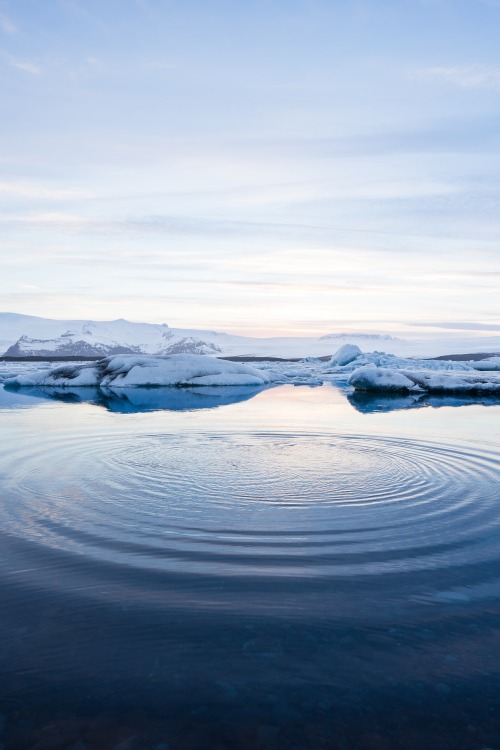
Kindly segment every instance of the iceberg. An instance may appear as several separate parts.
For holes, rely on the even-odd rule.
[[[360,391],[418,393],[437,394],[441,393],[480,394],[500,394],[500,374],[495,372],[481,373],[472,371],[460,372],[436,372],[421,370],[396,370],[376,366],[372,364],[358,368],[352,373],[348,380],[348,384]]]
[[[378,392],[409,395],[438,394],[500,395],[500,357],[493,356],[483,360],[460,361],[435,359],[410,359],[383,352],[355,353],[350,347],[343,347],[331,358],[326,371],[341,377],[347,375],[347,384],[354,387],[356,392]]]
[[[65,365],[51,369],[35,370],[9,378],[4,381],[5,385],[18,388],[38,386],[49,387],[68,387],[73,388],[88,387],[113,388],[175,386],[180,387],[191,386],[261,386],[271,382],[271,378],[265,372],[245,364],[196,354],[174,354],[163,356],[115,355],[98,361],[75,365]]]
[[[364,354],[356,345],[344,345],[333,355],[328,364],[329,370],[336,373],[351,372],[361,367],[371,365],[393,370],[410,369],[420,369],[446,371],[450,370],[457,371],[474,371],[478,369],[479,362],[469,362],[450,360],[431,360],[405,358],[389,353],[376,351]],[[488,369],[495,369],[492,364]]]
[[[363,353],[357,345],[351,344],[345,344],[338,349],[336,353],[332,355],[329,364],[333,366],[344,366],[351,363],[359,357],[363,355]]]
[[[356,390],[373,391],[404,392],[419,392],[423,390],[416,382],[400,371],[379,367],[372,364],[357,368],[348,379],[348,384],[354,386]]]
[[[490,357],[480,360],[469,363],[477,370],[482,371],[500,371],[500,356],[495,356],[494,357]]]

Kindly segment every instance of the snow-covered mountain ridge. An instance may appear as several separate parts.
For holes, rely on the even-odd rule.
[[[387,334],[369,333],[334,333],[319,337],[290,337],[252,338],[208,330],[171,328],[165,324],[136,323],[121,319],[112,321],[56,320],[11,313],[0,313],[0,355],[19,357],[28,356],[97,356],[101,357],[119,354],[206,354],[214,356],[252,356],[263,357],[274,356],[288,358],[314,357],[330,355],[337,349],[339,341],[360,345],[364,349],[369,341],[375,348],[382,345],[385,352],[406,356],[430,357],[444,354],[500,350],[500,336],[470,337],[465,338],[454,335],[441,338],[430,338],[410,341]]]
[[[154,354],[159,355],[188,353],[217,355],[222,353],[222,349],[217,342],[226,335],[210,331],[194,331],[170,328],[165,324],[156,324],[134,323],[121,319],[108,322],[68,320],[53,320],[7,313],[0,313],[0,353],[6,356],[106,356],[114,354]]]

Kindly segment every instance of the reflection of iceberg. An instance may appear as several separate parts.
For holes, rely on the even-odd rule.
[[[493,396],[455,395],[430,395],[426,394],[414,395],[404,395],[400,393],[384,393],[355,391],[346,395],[350,403],[357,411],[364,413],[386,412],[428,407],[432,408],[451,407],[458,407],[470,405],[480,405],[485,406],[494,405],[498,406],[498,397]]]
[[[36,394],[31,394],[31,392],[20,392],[16,390],[7,389],[0,384],[0,408],[1,410],[13,408],[17,409],[22,408],[28,408],[39,405],[41,397]]]
[[[101,404],[111,411],[126,413],[162,410],[179,411],[212,408],[236,403],[250,399],[266,388],[263,386],[227,386],[223,388],[206,386],[208,387],[182,388],[121,388],[116,390],[105,388],[100,389]]]
[[[232,404],[250,399],[266,388],[265,386],[203,387],[198,386],[193,388],[162,387],[150,388],[133,387],[116,389],[84,387],[80,388],[28,387],[22,388],[22,394],[33,398],[60,401],[67,403],[88,403],[101,406],[113,412],[128,413],[163,410],[178,411],[211,408]],[[6,390],[10,390],[9,386],[5,386]]]
[[[355,392],[347,394],[348,402],[358,411],[362,413],[386,412],[419,408],[425,405],[419,397],[411,396],[405,396],[401,394],[385,394],[371,393],[355,391]]]

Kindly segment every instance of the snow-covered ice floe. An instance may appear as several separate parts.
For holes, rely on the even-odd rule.
[[[500,371],[500,356],[494,356],[496,357],[491,357],[471,363],[476,370],[485,371]]]
[[[495,357],[479,361],[467,361],[409,359],[382,352],[363,353],[359,348],[352,345],[344,345],[332,357],[324,371],[339,376],[348,376],[347,383],[357,391],[420,394],[439,394],[448,393],[473,394],[500,394],[500,368],[500,357]]]
[[[376,351],[364,354],[356,345],[345,344],[331,357],[328,367],[330,371],[336,373],[351,372],[361,367],[369,365],[394,370],[409,369],[447,371],[469,371],[473,372],[479,369],[496,369],[492,367],[488,368],[478,367],[481,362],[470,362],[443,360],[408,359],[392,354]]]
[[[357,345],[349,344],[345,344],[338,349],[332,356],[329,363],[331,366],[344,367],[359,358],[364,356],[362,351]]]
[[[437,372],[423,370],[391,369],[370,364],[356,369],[348,379],[348,384],[361,391],[373,391],[419,393],[458,393],[481,394],[500,394],[500,373],[492,372],[488,373],[469,370],[464,372]]]
[[[404,358],[382,352],[364,353],[354,344],[345,344],[327,362],[312,358],[297,360],[265,361],[249,364],[219,359],[207,355],[187,354],[173,354],[161,356],[126,354],[113,355],[96,362],[73,363],[56,366],[50,363],[40,363],[36,368],[27,363],[5,363],[5,367],[0,367],[0,381],[13,388],[28,387],[66,388],[87,387],[114,388],[164,386],[263,386],[283,384],[314,387],[330,381],[342,388],[352,386],[357,390],[408,393],[444,393],[495,394],[499,392],[500,370],[500,356],[480,361],[421,360]]]
[[[19,387],[30,386],[58,387],[110,387],[114,388],[144,386],[224,386],[263,385],[271,382],[269,375],[263,371],[242,363],[213,358],[205,355],[187,354],[174,354],[165,356],[150,356],[120,355],[108,357],[99,361],[76,365],[65,365],[51,369],[34,370],[8,378],[4,381],[7,386]]]
[[[31,371],[34,369],[39,370],[44,370],[46,371],[53,368],[53,364],[47,361],[37,362],[35,366],[33,362],[25,363],[17,361],[15,362],[0,362],[0,384],[24,372]]]

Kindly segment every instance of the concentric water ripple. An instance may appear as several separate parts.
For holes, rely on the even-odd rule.
[[[57,434],[35,443],[27,442],[5,447],[1,458],[4,497],[0,522],[5,532],[40,549],[57,550],[89,560],[152,571],[237,576],[349,576],[473,565],[500,557],[497,533],[500,525],[499,455],[483,448],[378,436],[313,434],[295,435],[264,433],[243,434],[128,434],[120,431],[101,438],[96,434]]]

